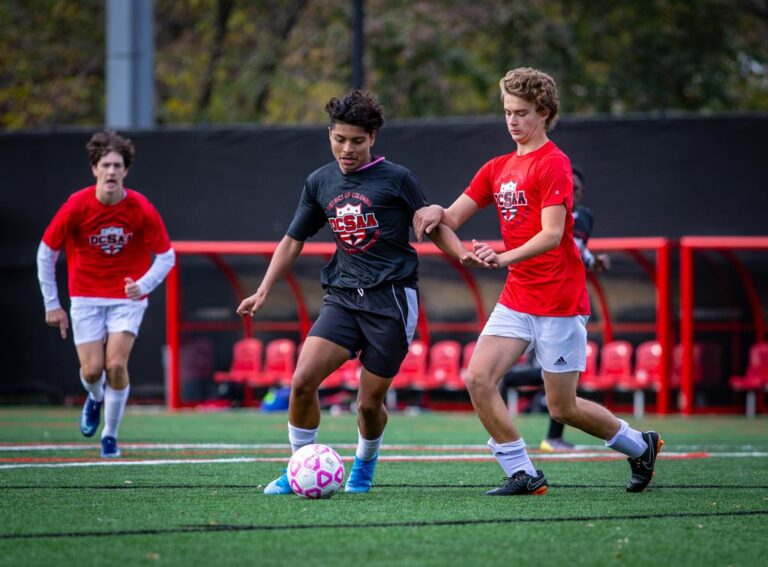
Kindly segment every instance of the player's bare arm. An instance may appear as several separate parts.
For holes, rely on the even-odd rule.
[[[455,231],[480,209],[472,199],[462,193],[451,206],[445,209],[439,205],[430,205],[422,208],[417,211],[414,217],[413,224],[417,241],[421,242],[425,234],[429,235],[434,228],[438,226],[441,222],[453,231]]]
[[[445,253],[454,258],[458,259],[462,265],[471,267],[492,268],[489,264],[477,257],[474,252],[466,249],[455,233],[443,223],[439,223],[428,235],[430,239],[436,245]]]
[[[559,245],[564,231],[566,215],[569,214],[564,204],[543,208],[541,216],[542,229],[524,244],[512,250],[497,254],[485,243],[473,243],[473,249],[479,258],[489,263],[496,265],[501,268],[532,258],[555,248]]]
[[[243,300],[237,309],[237,313],[242,316],[252,316],[263,306],[270,291],[275,282],[282,278],[288,273],[303,249],[304,242],[296,240],[286,235],[278,245],[272,258],[266,273],[259,287],[255,293]]]

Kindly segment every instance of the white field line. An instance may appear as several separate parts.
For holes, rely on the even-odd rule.
[[[153,466],[176,465],[227,464],[238,463],[285,462],[285,457],[236,457],[232,458],[196,459],[166,459],[146,460],[106,459],[83,461],[48,463],[33,463],[29,462],[0,464],[0,470],[27,468],[59,468],[113,466]],[[465,461],[482,462],[495,460],[491,455],[465,454],[443,454],[441,455],[380,455],[379,461],[407,462]],[[583,452],[573,453],[549,453],[536,455],[536,460],[623,460],[626,456],[613,452],[597,452],[593,453]],[[659,458],[664,460],[719,457],[732,458],[767,458],[768,452],[703,453],[666,452],[659,455]],[[345,462],[352,462],[353,456],[343,457]]]
[[[215,443],[120,443],[120,449],[169,451],[186,450],[282,450],[289,451],[289,445],[285,443],[249,444]],[[98,441],[89,443],[31,443],[24,444],[0,443],[0,452],[73,451],[91,450],[99,447]],[[416,451],[473,451],[486,452],[490,450],[486,444],[384,444],[381,450]],[[682,445],[674,444],[676,450],[688,452],[704,452],[721,455],[720,450],[731,453],[763,453],[768,451],[768,445]],[[603,445],[576,445],[573,451],[580,455],[585,451],[614,453]],[[333,448],[343,450],[356,450],[357,444],[334,444]],[[529,450],[539,454],[535,446],[529,446]]]

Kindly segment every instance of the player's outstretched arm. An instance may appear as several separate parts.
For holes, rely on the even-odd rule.
[[[475,214],[479,209],[476,203],[470,198],[463,194],[461,194],[448,209],[444,209],[439,205],[431,205],[423,207],[416,211],[413,220],[413,226],[416,238],[418,242],[422,242],[424,235],[428,235],[441,223],[445,225],[455,232],[466,220]]]
[[[237,309],[237,313],[242,316],[253,316],[263,305],[274,283],[282,278],[288,273],[303,249],[304,242],[296,240],[287,235],[279,243],[273,255],[263,280],[254,294],[243,300]]]
[[[467,250],[459,239],[455,232],[444,224],[440,222],[428,235],[431,241],[446,254],[454,258],[459,260],[462,265],[473,267],[490,268],[493,266],[482,260],[472,251]]]

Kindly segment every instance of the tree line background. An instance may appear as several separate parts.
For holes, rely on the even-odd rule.
[[[768,111],[768,0],[365,0],[365,88],[379,96],[388,117],[400,119],[479,115],[499,112],[497,81],[508,69],[523,65],[538,67],[552,74],[559,84],[563,114],[699,113]],[[156,118],[159,125],[206,123],[317,123],[325,120],[323,108],[328,98],[349,90],[352,80],[352,0],[155,0],[155,39]],[[103,124],[105,103],[105,3],[101,0],[2,0],[0,10],[0,129],[10,130],[68,125],[89,126]]]

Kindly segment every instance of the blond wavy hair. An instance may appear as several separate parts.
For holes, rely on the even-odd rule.
[[[536,69],[528,67],[520,67],[509,71],[499,82],[502,102],[506,94],[521,98],[536,105],[537,113],[549,109],[549,114],[545,122],[545,130],[550,131],[558,121],[559,99],[556,84],[552,77],[545,73]]]

